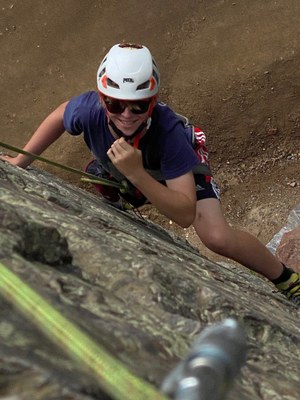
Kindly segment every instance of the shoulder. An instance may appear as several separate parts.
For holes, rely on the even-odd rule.
[[[188,118],[185,117],[177,113],[171,108],[166,104],[162,102],[158,102],[153,110],[152,121],[151,128],[152,126],[152,131],[156,132],[160,139],[162,143],[166,140],[175,140],[192,142],[192,127],[189,123]]]
[[[81,94],[70,99],[65,109],[64,116],[64,123],[66,130],[70,132],[77,133],[81,132],[85,126],[89,125],[94,122],[98,123],[100,118],[105,114],[103,109],[99,100],[98,94],[94,91],[89,91]]]
[[[67,106],[67,110],[82,109],[82,110],[87,109],[89,110],[94,109],[99,109],[102,107],[101,106],[98,95],[95,91],[89,91],[87,92],[81,93],[81,94],[70,99],[70,100]]]
[[[166,104],[162,102],[158,102],[154,108],[152,117],[153,119],[153,123],[158,126],[167,128],[171,130],[177,125],[181,123],[180,119],[179,119],[177,114]]]

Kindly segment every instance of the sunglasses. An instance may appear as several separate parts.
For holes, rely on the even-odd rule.
[[[103,100],[105,104],[108,111],[113,114],[122,114],[125,110],[127,107],[134,114],[142,114],[147,112],[151,103],[152,99],[133,101],[125,101],[112,98],[108,97],[103,97]]]

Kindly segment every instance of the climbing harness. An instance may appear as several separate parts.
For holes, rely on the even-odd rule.
[[[74,324],[61,314],[35,291],[31,288],[6,266],[0,262],[0,293],[6,300],[12,304],[33,323],[51,340],[74,359],[78,361],[78,365],[85,368],[97,381],[102,389],[114,399],[119,400],[168,400],[165,396],[156,390],[153,386],[137,377],[130,372],[117,360],[110,355]]]

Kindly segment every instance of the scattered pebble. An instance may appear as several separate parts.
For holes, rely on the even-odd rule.
[[[297,187],[297,182],[293,181],[294,182],[288,182],[287,185],[293,188],[296,187]]]

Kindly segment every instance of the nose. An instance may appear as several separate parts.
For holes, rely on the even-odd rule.
[[[123,112],[122,113],[123,116],[128,117],[132,117],[130,116],[134,115],[134,112],[133,114],[131,110],[128,106],[127,104]]]

